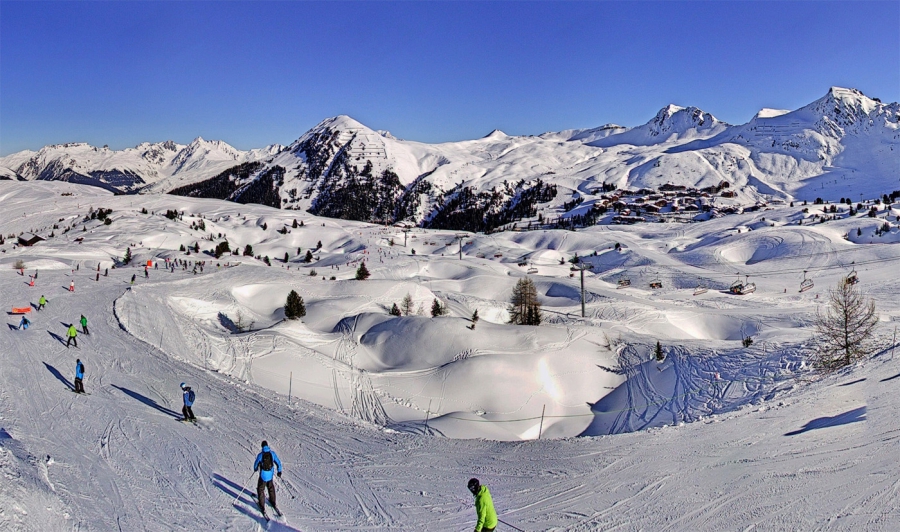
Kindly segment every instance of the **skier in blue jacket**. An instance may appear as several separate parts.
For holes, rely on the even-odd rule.
[[[196,418],[192,411],[192,405],[195,400],[195,394],[190,387],[185,384],[187,383],[181,383],[181,388],[183,392],[183,407],[182,411],[183,415],[183,421],[189,421],[196,422]]]
[[[277,466],[277,476],[281,478],[282,472],[282,464],[276,453],[270,449],[266,440],[262,441],[262,450],[257,456],[254,465],[254,471],[259,470],[260,473],[257,486],[258,506],[263,516],[266,516],[265,505],[265,493],[267,488],[269,500],[277,515],[282,515],[276,504],[276,495],[273,479],[275,471],[275,466]]]
[[[80,359],[76,359],[76,370],[74,382],[74,391],[77,393],[85,393],[83,385],[83,381],[85,368]]]

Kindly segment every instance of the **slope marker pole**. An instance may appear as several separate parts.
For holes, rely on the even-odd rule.
[[[546,405],[544,404],[542,408],[542,413],[539,428],[538,440],[541,438],[543,421],[544,421],[544,417]]]

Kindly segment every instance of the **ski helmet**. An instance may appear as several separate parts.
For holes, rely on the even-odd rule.
[[[267,447],[268,445],[267,441],[263,440],[261,443],[261,447]]]
[[[180,388],[183,389],[186,387],[186,383],[182,382],[180,385]]]
[[[476,478],[471,478],[468,482],[468,487],[469,491],[476,495],[479,490],[480,486],[480,481]]]

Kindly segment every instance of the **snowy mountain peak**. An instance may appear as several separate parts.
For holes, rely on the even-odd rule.
[[[709,129],[716,125],[723,124],[712,115],[696,107],[684,107],[670,104],[660,110],[654,118],[647,125],[648,133],[654,136],[664,134],[680,134],[692,129]]]
[[[849,126],[867,120],[872,117],[885,107],[882,103],[867,96],[857,89],[837,87],[831,87],[826,95],[799,110],[811,112],[817,117],[826,118],[842,126]]]
[[[484,137],[482,138],[489,139],[500,139],[508,137],[509,136],[499,129],[494,129],[494,130]]]
[[[792,112],[789,110],[767,108],[763,108],[754,115],[754,119],[774,118]]]

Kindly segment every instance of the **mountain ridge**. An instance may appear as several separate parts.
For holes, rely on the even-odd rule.
[[[655,189],[667,183],[699,188],[728,184],[740,201],[750,203],[775,199],[788,200],[884,193],[896,188],[896,169],[900,167],[900,103],[885,104],[854,89],[832,87],[820,98],[793,111],[762,110],[744,124],[732,125],[697,107],[668,104],[646,123],[632,128],[609,124],[595,128],[510,137],[498,129],[479,139],[433,144],[398,139],[384,131],[377,131],[344,114],[326,118],[287,146],[274,145],[242,152],[223,142],[198,138],[184,146],[173,142],[145,143],[118,152],[81,143],[47,146],[36,152],[21,152],[0,159],[0,178],[82,181],[123,193],[168,192],[240,201],[263,198],[271,206],[363,221],[404,222],[427,225],[436,219],[472,219],[465,227],[480,228],[488,218],[507,219],[500,213],[525,197],[543,198],[541,209],[564,216],[570,203],[590,205],[601,188]],[[519,207],[525,217],[539,208],[536,203]],[[236,194],[256,182],[253,195]],[[551,198],[547,186],[560,194]]]

